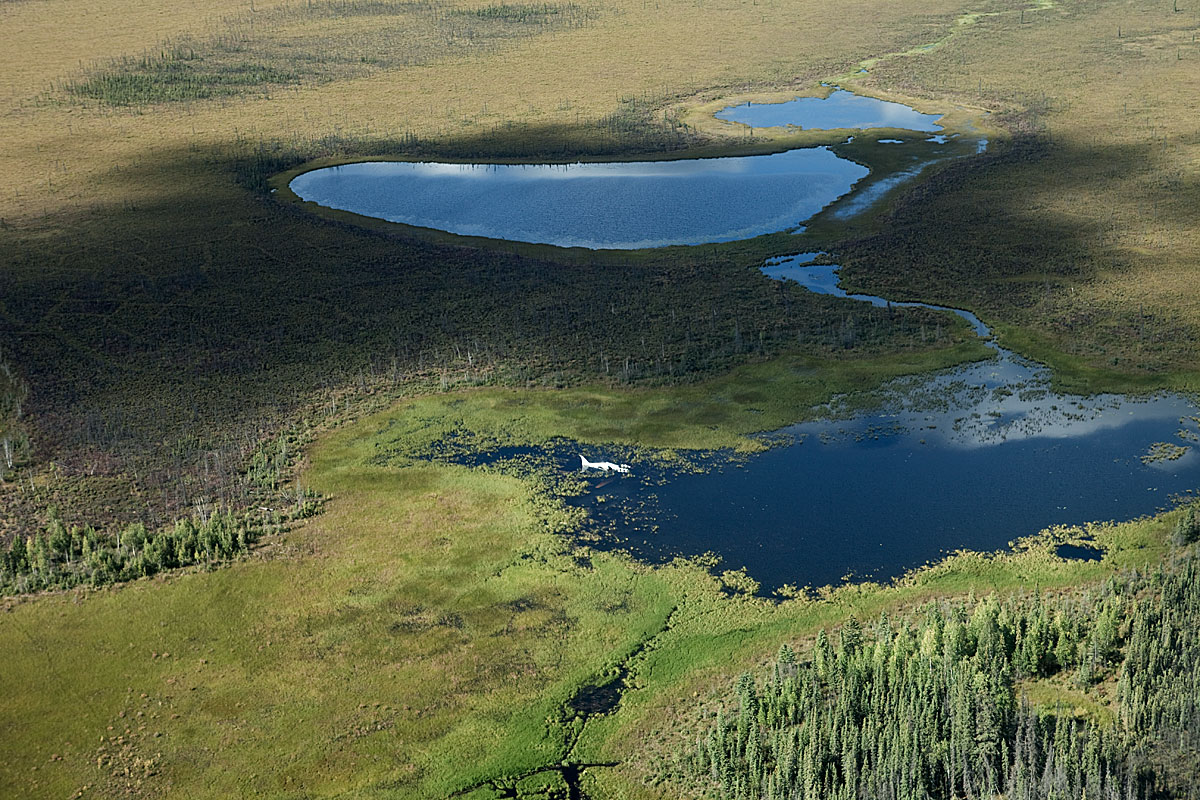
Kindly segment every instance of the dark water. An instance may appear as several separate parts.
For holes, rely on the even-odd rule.
[[[330,208],[459,234],[572,247],[626,249],[732,241],[795,228],[851,189],[869,170],[822,147],[761,156],[645,162],[546,165],[498,165],[386,162],[367,162],[315,170],[296,177],[290,185],[299,197]]]
[[[875,401],[883,411],[857,413],[836,403],[824,411],[837,419],[796,425],[779,432],[793,441],[739,464],[697,475],[684,475],[654,489],[656,531],[637,520],[620,530],[631,550],[651,558],[715,551],[728,569],[742,566],[769,588],[787,583],[822,585],[846,577],[889,578],[956,549],[993,550],[1005,548],[1011,540],[1056,525],[1133,518],[1169,506],[1173,495],[1182,495],[1200,486],[1200,459],[1193,444],[1200,440],[1200,409],[1188,398],[1168,394],[1139,399],[1107,395],[1086,398],[1052,393],[1047,370],[993,344],[995,358],[939,375],[917,376],[892,382]],[[809,264],[820,254],[811,253],[767,263],[762,270],[770,277],[797,281],[813,291],[847,297],[837,282],[837,266]],[[1182,457],[1174,461],[1145,459],[1156,441],[1190,446]],[[981,337],[991,335],[985,324],[968,312],[949,309],[969,321]],[[877,305],[888,305],[882,297],[850,296]],[[1069,549],[1063,557],[1082,557]]]
[[[885,579],[959,548],[987,551],[1005,548],[1011,540],[1052,525],[1137,517],[1168,505],[1172,493],[1184,493],[1200,484],[1200,460],[1192,451],[1177,461],[1146,465],[1139,459],[1155,441],[1174,441],[1182,417],[1198,414],[1196,407],[1179,397],[1160,397],[1141,403],[1107,396],[1087,400],[1050,395],[1032,401],[994,392],[1005,365],[993,362],[939,379],[952,404],[943,408],[934,386],[917,386],[934,403],[831,422],[806,423],[787,429],[798,441],[718,471],[680,477],[654,489],[658,530],[635,525],[621,531],[630,550],[653,559],[712,551],[722,555],[724,568],[744,567],[766,586],[836,583],[846,575]]]
[[[568,501],[589,509],[599,549],[627,549],[645,561],[666,561],[677,555],[719,554],[722,569],[746,568],[768,591],[787,583],[819,586],[847,577],[887,579],[958,549],[992,551],[1006,548],[1011,540],[1051,526],[1133,518],[1169,506],[1173,495],[1184,495],[1200,485],[1200,459],[1194,447],[1176,461],[1142,462],[1154,442],[1187,443],[1187,437],[1200,437],[1200,409],[1184,397],[1165,395],[1140,400],[1108,395],[1087,398],[1052,394],[1044,370],[999,348],[995,359],[943,374],[896,380],[876,399],[884,410],[858,414],[836,402],[824,411],[838,418],[792,426],[772,435],[784,444],[749,458],[709,453],[682,471],[659,463],[640,463],[633,451],[560,442],[547,449],[514,448],[499,455],[512,457],[540,454],[546,467],[565,473],[578,472],[578,456],[632,463],[631,474],[584,473],[590,491]],[[1092,557],[1088,548],[1062,549],[1063,558]]]
[[[940,374],[914,376],[891,382],[868,402],[873,411],[859,412],[842,399],[820,410],[827,419],[788,427],[771,435],[777,446],[759,455],[737,459],[720,453],[697,456],[686,468],[639,460],[635,451],[558,442],[538,452],[545,466],[564,473],[579,470],[578,455],[632,464],[630,475],[584,472],[590,491],[569,501],[589,508],[600,548],[624,548],[651,562],[712,552],[722,557],[721,569],[744,568],[768,590],[786,584],[819,586],[849,577],[887,579],[958,549],[994,551],[1051,526],[1133,518],[1157,511],[1200,486],[1200,409],[1191,399],[1166,394],[1145,398],[1105,395],[1082,397],[1053,393],[1047,370],[993,344],[994,358]],[[820,254],[811,253],[767,263],[762,270],[774,278],[796,280],[814,291],[847,296],[837,283],[837,267],[810,265]],[[1189,447],[1177,460],[1155,460],[1148,455],[1158,441]],[[1095,558],[1099,550],[1065,545],[1057,551],[1062,558]],[[969,312],[950,309],[970,322],[980,336],[991,336],[985,324]],[[887,305],[880,297],[850,296],[865,302]],[[514,449],[507,457],[535,452]]]
[[[1056,551],[1057,557],[1067,560],[1099,561],[1103,556],[1103,551],[1097,548],[1086,546],[1064,544],[1057,546]]]
[[[618,706],[622,698],[622,694],[626,686],[626,672],[623,668],[616,677],[603,684],[589,684],[581,687],[567,704],[578,713],[587,715],[608,713]]]
[[[757,104],[748,103],[723,109],[714,116],[720,119],[737,122],[753,127],[795,126],[804,129],[849,129],[894,128],[927,132],[941,131],[943,127],[937,123],[941,115],[920,113],[902,104],[861,96],[840,89],[834,91],[826,98],[804,97],[781,103]]]

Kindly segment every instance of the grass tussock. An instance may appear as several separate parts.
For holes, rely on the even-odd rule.
[[[500,4],[465,10],[429,1],[392,0],[332,1],[279,7],[226,19],[223,33],[207,36],[186,36],[169,41],[138,57],[124,57],[88,69],[83,76],[66,81],[61,87],[70,95],[114,106],[140,106],[160,103],[197,101],[364,77],[372,73],[452,59],[461,54],[486,52],[508,41],[586,24],[592,13],[575,4]]]

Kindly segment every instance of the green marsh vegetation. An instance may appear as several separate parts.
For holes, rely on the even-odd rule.
[[[559,437],[586,443],[705,450],[725,449],[746,452],[759,451],[766,445],[746,435],[771,430],[815,416],[830,399],[875,388],[881,378],[927,372],[985,356],[989,352],[976,342],[965,341],[956,347],[930,353],[917,352],[906,357],[887,354],[855,361],[786,357],[743,367],[699,384],[650,389],[632,389],[589,386],[532,392],[507,389],[479,389],[467,392],[429,395],[405,401],[375,438],[375,447],[402,465],[428,455],[438,443],[453,438],[461,447],[478,451],[519,444],[540,444]]]
[[[593,796],[678,797],[674,753],[695,737],[688,718],[697,693],[705,696],[788,637],[804,637],[855,614],[862,620],[947,595],[1010,593],[1035,584],[1053,592],[1104,580],[1114,570],[1153,564],[1170,552],[1167,537],[1176,517],[1092,528],[1088,533],[1105,551],[1104,562],[1068,562],[1054,557],[1051,542],[1032,540],[1009,555],[962,554],[890,586],[854,585],[776,603],[739,592],[698,562],[650,568],[614,554],[573,549],[560,534],[578,520],[537,486],[509,475],[437,463],[380,463],[379,453],[395,451],[401,433],[418,444],[426,434],[412,422],[431,408],[432,399],[417,399],[325,434],[311,451],[303,482],[329,499],[323,513],[221,570],[167,575],[92,592],[50,595],[10,603],[0,630],[13,684],[29,688],[0,700],[0,715],[20,723],[26,734],[11,743],[0,781],[38,793],[69,794],[87,784],[100,794],[176,791],[199,797],[252,793],[278,795],[335,793],[438,797],[479,786],[477,797],[495,796],[491,788],[563,763],[610,765],[583,769]],[[632,408],[623,393],[567,396],[565,407],[554,392],[482,390],[436,397],[470,429],[486,432],[506,413],[525,437],[541,432],[586,438],[587,427],[570,414],[578,401],[593,403],[617,425],[634,414],[653,422],[653,396]],[[623,671],[627,690],[615,713],[582,719],[568,705],[581,686],[602,682]],[[652,425],[638,433],[639,441],[665,446],[678,442],[679,431]],[[714,420],[729,442],[751,419],[727,412]],[[676,401],[686,405],[699,391],[684,386]],[[48,704],[53,695],[87,699]],[[739,384],[716,384],[716,397]],[[789,367],[775,377],[797,380]]]

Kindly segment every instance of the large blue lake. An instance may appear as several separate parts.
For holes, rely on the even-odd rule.
[[[869,170],[820,147],[760,156],[644,162],[543,165],[493,165],[397,162],[365,162],[301,173],[290,186],[301,199],[366,216],[465,235],[571,247],[629,249],[732,241],[792,229],[853,188]]]

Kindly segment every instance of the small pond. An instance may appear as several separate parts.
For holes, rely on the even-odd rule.
[[[798,97],[790,101],[778,103],[747,103],[723,109],[715,115],[719,119],[741,123],[754,128],[793,126],[803,129],[827,130],[849,129],[892,128],[926,132],[942,131],[942,126],[938,123],[942,115],[921,113],[902,104],[854,94],[839,88],[824,98],[810,97]]]
[[[1056,547],[1056,555],[1060,558],[1067,560],[1098,561],[1102,559],[1103,555],[1103,551],[1095,547],[1085,545],[1063,544]]]
[[[643,162],[522,165],[368,162],[314,170],[297,176],[289,186],[301,198],[327,207],[392,221],[465,235],[571,247],[628,249],[724,242],[793,229],[853,188],[869,170],[822,147],[758,156]]]

